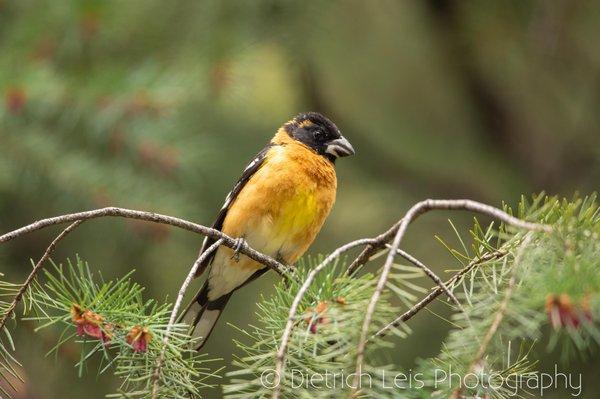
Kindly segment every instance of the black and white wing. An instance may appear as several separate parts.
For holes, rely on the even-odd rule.
[[[249,180],[264,163],[268,152],[273,145],[269,144],[262,150],[256,156],[247,166],[244,170],[240,178],[235,185],[232,190],[227,196],[224,204],[217,216],[212,228],[219,230],[221,230],[226,216],[231,206],[241,191]],[[211,263],[216,252],[215,251],[201,263],[196,274],[196,277],[202,274]],[[201,254],[217,240],[210,237],[206,237],[201,248],[200,253]]]

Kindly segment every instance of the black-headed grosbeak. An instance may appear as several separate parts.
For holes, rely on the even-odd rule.
[[[310,112],[300,114],[282,126],[269,143],[249,164],[228,196],[212,227],[232,237],[244,239],[251,247],[288,265],[294,264],[304,253],[312,243],[320,230],[335,201],[337,182],[334,164],[337,158],[355,154],[353,147],[342,135],[334,123],[319,113]],[[234,291],[265,273],[269,269],[243,255],[239,256],[229,247],[220,247],[200,265],[197,276],[210,266],[207,280],[185,313],[184,320],[194,327],[192,335],[200,339],[198,349],[203,346]],[[200,253],[206,250],[216,240],[206,237]]]

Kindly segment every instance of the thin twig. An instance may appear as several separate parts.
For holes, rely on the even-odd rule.
[[[45,262],[50,256],[56,247],[59,241],[60,241],[83,222],[81,219],[73,223],[63,230],[50,244],[46,249],[43,255],[35,265],[25,281],[21,286],[7,310],[0,320],[0,329],[1,331],[7,321],[12,315],[16,307],[31,284],[43,266]]]
[[[385,232],[381,234],[374,238],[374,242],[366,247],[350,265],[347,270],[347,275],[351,276],[355,275],[362,266],[367,263],[372,256],[377,252],[385,247],[388,242],[393,239],[402,221],[400,219],[397,223]]]
[[[283,333],[277,354],[276,361],[275,374],[276,378],[282,378],[285,366],[285,357],[287,348],[295,321],[297,311],[299,307],[300,303],[309,287],[318,273],[342,254],[347,251],[358,246],[375,244],[374,239],[361,239],[349,243],[343,246],[338,248],[326,258],[310,272],[297,293],[291,306],[289,312],[286,325]],[[281,384],[277,384],[273,391],[272,399],[276,399],[280,397]]]
[[[200,234],[216,239],[223,239],[222,245],[232,248],[239,248],[239,241],[218,230],[175,217],[149,212],[113,207],[108,207],[89,211],[63,215],[46,219],[40,220],[28,225],[0,236],[0,243],[6,242],[25,234],[50,226],[60,224],[103,217],[121,217],[140,220],[169,225]],[[289,274],[289,268],[272,258],[253,249],[244,241],[241,247],[238,251],[252,259],[274,270],[284,277]]]
[[[534,231],[542,231],[551,232],[550,226],[527,222],[514,217],[499,209],[476,201],[468,200],[433,200],[429,199],[420,202],[411,207],[401,222],[388,254],[374,292],[367,308],[357,347],[356,365],[351,392],[352,397],[356,396],[360,385],[360,377],[364,360],[364,354],[370,326],[373,315],[378,301],[386,284],[395,257],[400,244],[410,223],[419,216],[431,210],[468,210],[484,214],[498,219],[510,225]]]
[[[445,294],[453,301],[459,310],[463,313],[465,313],[464,309],[462,305],[458,300],[454,294],[449,290],[443,281],[428,267],[416,258],[404,251],[398,248],[397,254],[410,262],[414,265],[423,270],[428,277],[436,283],[438,287],[442,289]]]
[[[170,338],[170,333],[176,321],[178,313],[184,298],[186,291],[194,278],[198,269],[205,259],[213,253],[225,240],[221,238],[214,243],[203,252],[196,260],[191,268],[178,293],[177,298],[170,316],[169,322],[167,326],[163,340],[163,346],[159,357],[157,361],[152,379],[153,386],[152,395],[152,399],[157,398],[159,386],[159,381],[160,373],[165,356],[167,345]]]
[[[532,239],[532,235],[530,233],[522,242],[518,250],[511,272],[511,276],[507,285],[504,297],[496,313],[493,321],[486,333],[475,356],[468,369],[467,374],[473,372],[483,359],[483,358],[492,339],[496,333],[505,316],[508,309],[508,305],[512,296],[516,282],[516,272],[523,256],[526,247],[528,246]],[[454,391],[450,397],[450,399],[455,399],[459,398],[462,392],[462,383],[461,386]]]
[[[441,287],[437,287],[429,293],[429,294],[416,304],[396,319],[378,331],[375,337],[380,338],[384,337],[390,329],[398,327],[402,323],[407,321],[410,319],[444,292]],[[506,255],[506,252],[502,251],[495,251],[484,254],[479,258],[474,260],[444,283],[447,286],[451,286],[455,284],[465,275],[470,272],[476,267],[488,261],[498,259]]]

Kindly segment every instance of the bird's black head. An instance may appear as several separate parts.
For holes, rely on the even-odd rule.
[[[284,125],[285,132],[294,139],[304,144],[323,156],[334,162],[339,157],[354,155],[354,149],[347,139],[344,138],[335,124],[323,115],[315,112],[306,112],[298,115],[293,119]]]

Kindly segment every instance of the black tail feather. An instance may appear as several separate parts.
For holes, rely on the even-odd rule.
[[[216,300],[212,301],[208,301],[208,282],[206,282],[200,290],[193,301],[186,309],[182,317],[183,321],[193,327],[192,336],[196,340],[196,349],[199,350],[203,347],[215,326],[230,298],[232,293],[227,294],[222,296]]]

